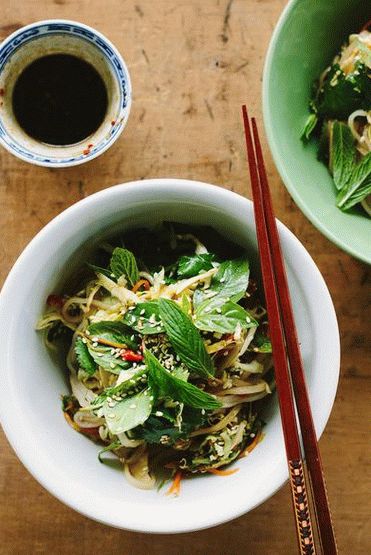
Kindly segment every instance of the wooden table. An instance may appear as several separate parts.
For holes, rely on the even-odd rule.
[[[283,0],[81,0],[77,3],[70,0],[23,0],[19,2],[1,0],[1,39],[20,26],[39,19],[54,18],[74,18],[99,29],[113,41],[126,59],[133,81],[134,101],[128,126],[120,139],[106,154],[84,166],[61,170],[40,168],[23,163],[1,149],[0,220],[1,229],[0,272],[3,280],[25,245],[51,219],[79,199],[113,184],[148,177],[173,176],[203,180],[246,194],[247,174],[239,105],[245,101],[261,122],[261,80],[264,57],[273,28],[285,4]],[[370,295],[369,268],[336,248],[311,225],[296,207],[283,186],[265,144],[265,151],[277,215],[302,241],[319,267],[330,289],[338,316],[342,342],[341,378],[336,402],[324,435],[320,442],[340,551],[344,554],[361,555],[369,553],[370,465],[367,455],[366,427],[369,421],[370,387],[367,352],[370,318],[366,311]],[[158,536],[120,531],[95,523],[67,508],[45,491],[24,469],[2,435],[0,467],[1,502],[0,507],[0,554],[124,554],[179,555],[183,554],[234,555],[242,552],[251,555],[296,554],[296,543],[288,487],[284,488],[262,506],[245,516],[214,529],[190,534]]]

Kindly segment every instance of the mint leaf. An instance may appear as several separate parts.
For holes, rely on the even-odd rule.
[[[75,348],[76,357],[80,368],[81,368],[90,375],[94,375],[97,369],[97,365],[95,363],[93,358],[90,354],[87,346],[80,337],[76,340],[74,350]]]
[[[174,400],[195,408],[212,410],[213,409],[220,408],[221,404],[215,397],[207,393],[195,386],[174,376],[164,368],[150,351],[145,350],[145,360],[148,370],[149,383],[154,393],[157,397],[168,397]]]
[[[144,335],[156,334],[164,332],[164,327],[161,320],[158,301],[154,300],[137,304],[134,309],[127,311],[123,318],[123,322],[140,333]]]
[[[93,347],[91,343],[89,343],[87,348],[90,355],[96,364],[114,374],[119,374],[122,369],[126,369],[130,367],[130,363],[120,358],[116,358],[112,353],[111,355],[112,347],[107,347],[101,346]]]
[[[178,439],[182,438],[186,435],[185,431],[181,430],[177,427],[169,427],[169,423],[160,418],[156,418],[155,416],[151,415],[140,430],[136,435],[139,438],[144,439],[147,443],[154,444],[161,444],[162,439],[163,435],[168,437],[167,445],[171,445],[175,443]]]
[[[129,327],[120,321],[112,322],[114,321],[101,321],[101,322],[90,324],[87,329],[90,333],[90,337],[93,338],[101,339],[128,347],[135,350],[138,346],[138,342],[131,339],[132,333]]]
[[[196,254],[192,256],[182,256],[179,260],[178,264],[177,273],[178,277],[185,278],[193,277],[201,272],[207,271],[213,267],[212,262],[216,255],[209,253],[204,253],[202,254]]]
[[[272,351],[272,346],[270,341],[268,337],[261,333],[257,332],[256,332],[253,339],[248,348],[248,351],[250,351],[262,353],[271,353]]]
[[[121,276],[125,276],[129,282],[133,286],[137,282],[139,278],[139,274],[137,264],[134,256],[132,252],[126,249],[120,247],[116,247],[113,252],[112,257],[110,263],[110,267],[111,271],[115,276],[118,280]]]
[[[317,97],[314,101],[319,115],[327,119],[346,119],[354,110],[362,108],[368,110],[370,106],[370,88],[368,75],[369,70],[365,64],[358,62],[355,66],[355,70],[351,73],[345,75],[338,64],[333,64],[326,77],[322,87],[317,93]]]
[[[236,259],[221,263],[217,272],[213,277],[211,281],[209,291],[213,291],[227,299],[236,302],[242,298],[246,291],[249,279],[249,265],[246,259]]]
[[[106,400],[103,406],[103,412],[109,431],[113,434],[118,434],[132,429],[144,423],[147,419],[150,416],[153,404],[153,398],[148,389],[135,395],[124,399],[111,406],[113,404]]]
[[[191,320],[174,301],[160,298],[158,302],[159,304],[160,315],[166,332],[174,349],[184,364],[188,367],[190,371],[206,379],[214,374],[214,369],[212,361],[206,350],[203,340],[199,332]]]
[[[369,153],[363,157],[359,163],[353,168],[353,172],[350,177],[348,185],[341,190],[337,197],[337,206],[343,210],[346,210],[364,199],[367,195],[371,193],[371,153]]]
[[[181,303],[181,307],[184,313],[189,317],[192,311],[192,306],[188,296],[184,293],[183,292]]]
[[[98,458],[99,462],[104,463],[104,460],[102,459],[102,455],[107,452],[109,452],[119,448],[123,446],[122,445],[121,442],[116,440],[117,441],[115,441],[111,443],[107,446],[100,450],[98,454]]]
[[[105,388],[103,392],[95,398],[92,404],[96,408],[102,405],[103,402],[109,397],[116,396],[120,396],[124,394],[128,395],[132,395],[137,392],[138,388],[143,389],[143,388],[147,381],[147,370],[145,367],[140,369],[136,372],[128,379],[115,386]]]
[[[102,274],[111,279],[112,279],[112,276],[110,270],[90,263],[87,263],[88,267],[93,270],[96,274]]]
[[[225,302],[221,299],[217,297],[203,302],[197,307],[194,323],[197,328],[206,331],[211,331],[221,333],[234,333],[238,324],[244,329],[258,326],[257,321],[242,307],[236,303],[229,301]]]
[[[335,185],[338,190],[341,190],[346,187],[352,178],[356,161],[356,149],[354,143],[354,138],[350,129],[349,126],[341,122],[335,121],[332,127],[331,163],[333,176]]]
[[[318,122],[318,117],[316,113],[311,113],[308,117],[305,124],[300,136],[301,140],[309,140],[309,139],[316,127]]]

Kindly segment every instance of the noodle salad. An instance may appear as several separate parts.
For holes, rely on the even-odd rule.
[[[98,457],[102,463],[111,451],[120,459],[129,482],[143,489],[150,489],[173,477],[170,493],[178,493],[181,476],[205,473],[227,475],[237,471],[223,468],[252,450],[262,438],[262,422],[258,415],[259,400],[270,394],[274,386],[271,350],[265,310],[259,299],[256,283],[251,279],[246,255],[228,259],[208,249],[196,234],[175,232],[175,225],[169,224],[158,232],[133,232],[132,251],[124,237],[123,246],[103,245],[104,265],[90,265],[76,292],[68,295],[50,295],[47,300],[48,309],[38,324],[38,330],[45,330],[45,340],[50,348],[65,353],[72,395],[64,396],[62,402],[65,419],[74,429],[103,446]]]
[[[371,50],[371,34],[367,29],[368,24],[360,33],[350,35],[348,42],[334,59],[331,65],[322,74],[315,84],[310,106],[311,113],[302,132],[302,138],[307,141],[314,133],[319,137],[319,158],[329,166],[337,192],[336,204],[340,209],[345,211],[360,203],[366,212],[371,216]]]

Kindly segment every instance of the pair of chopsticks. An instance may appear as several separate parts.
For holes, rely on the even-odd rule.
[[[275,374],[289,473],[300,555],[313,555],[321,551],[316,551],[313,523],[308,497],[310,493],[313,507],[320,547],[324,555],[338,554],[336,544],[315,430],[305,381],[303,364],[301,356],[280,244],[257,127],[255,119],[251,117],[251,128],[246,106],[242,107],[251,184],[253,196],[255,219],[263,282],[268,315],[274,362]],[[299,420],[309,481],[309,489],[307,485],[308,480],[304,472],[304,459],[301,448],[295,410],[295,404]]]

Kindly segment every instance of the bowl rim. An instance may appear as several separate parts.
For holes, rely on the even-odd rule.
[[[51,19],[39,20],[20,27],[7,36],[0,44],[0,53],[19,35],[33,29],[49,25],[66,25],[78,27],[80,29],[89,32],[98,38],[104,44],[110,48],[118,62],[125,75],[126,97],[126,105],[120,109],[120,120],[117,125],[116,130],[104,143],[103,139],[98,145],[102,143],[101,147],[96,147],[88,154],[84,156],[75,156],[67,162],[52,158],[39,159],[35,158],[30,158],[8,143],[6,139],[0,134],[0,145],[4,147],[8,152],[23,161],[36,166],[51,168],[66,168],[80,165],[90,161],[96,158],[108,150],[116,141],[119,138],[127,124],[130,114],[132,102],[132,86],[130,74],[126,63],[120,52],[112,42],[102,33],[98,30],[84,23],[74,20],[59,18],[49,18]],[[120,91],[124,88],[119,84]],[[107,56],[110,64],[112,63]],[[82,39],[87,40],[83,36]]]
[[[7,396],[0,401],[0,415],[3,428],[11,446],[24,466],[43,487],[61,501],[78,512],[92,519],[118,528],[151,533],[174,533],[189,532],[211,527],[231,520],[248,512],[265,501],[284,485],[288,476],[286,461],[284,455],[275,468],[274,479],[271,475],[269,483],[258,498],[251,499],[247,496],[236,500],[233,506],[219,507],[216,514],[202,514],[202,519],[190,522],[186,519],[173,525],[155,519],[151,522],[142,523],[127,515],[106,514],[104,508],[91,506],[86,501],[69,495],[60,484],[45,472],[42,464],[35,455],[27,451],[26,432],[21,433],[14,426],[11,400]],[[49,222],[29,243],[16,261],[5,282],[0,295],[0,317],[8,312],[10,300],[9,296],[14,286],[24,275],[24,265],[33,251],[49,234],[58,230],[72,218],[77,218],[88,204],[95,206],[105,197],[111,198],[112,205],[114,200],[130,193],[142,203],[146,203],[146,194],[162,188],[163,192],[171,190],[191,201],[198,196],[206,199],[213,195],[219,195],[219,203],[224,206],[229,202],[243,202],[252,215],[252,201],[235,193],[217,186],[185,179],[159,178],[136,181],[117,185],[100,191],[79,201],[62,212]],[[326,402],[321,405],[316,424],[318,437],[322,434],[328,420],[335,399],[340,369],[340,347],[338,326],[334,308],[329,291],[319,270],[307,250],[288,228],[279,222],[279,231],[291,245],[295,246],[295,253],[306,265],[308,271],[314,276],[326,307],[326,314],[332,334],[328,342],[333,363],[327,386]],[[9,381],[11,376],[10,361],[11,356],[10,349],[0,350],[0,363],[5,384]],[[5,327],[0,332],[5,341],[7,331]],[[282,441],[282,455],[284,454]]]
[[[327,228],[326,224],[314,213],[308,204],[303,201],[300,194],[292,183],[286,168],[288,167],[283,160],[279,152],[272,123],[272,113],[270,109],[269,99],[272,93],[272,81],[270,77],[275,52],[283,29],[291,14],[291,12],[302,0],[290,0],[283,10],[277,22],[270,40],[264,64],[263,73],[262,102],[264,125],[267,138],[272,156],[283,182],[289,193],[298,207],[315,227],[334,244],[341,249],[362,261],[371,264],[371,255],[369,256],[357,248],[356,241],[348,242],[344,239],[340,239],[337,235]]]

